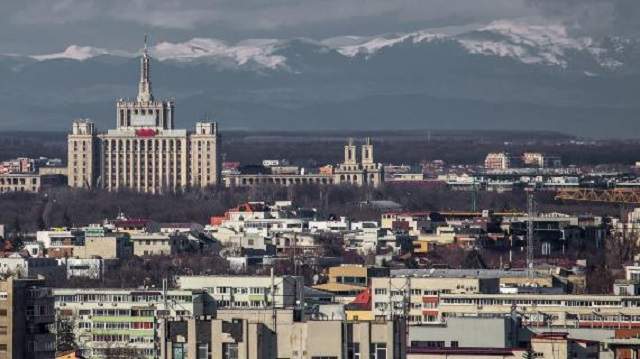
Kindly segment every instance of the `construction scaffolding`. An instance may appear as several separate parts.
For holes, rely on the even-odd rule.
[[[573,201],[590,202],[612,203],[633,204],[640,204],[640,189],[621,188],[609,189],[574,188],[576,189],[562,189],[557,192],[555,198],[557,200]]]

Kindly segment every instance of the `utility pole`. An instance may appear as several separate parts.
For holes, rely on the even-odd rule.
[[[529,278],[534,278],[534,226],[534,190],[532,189],[527,192],[528,213],[527,230],[527,270]]]
[[[474,182],[472,188],[472,202],[471,211],[475,213],[477,211],[478,193],[478,186],[474,178]]]
[[[297,256],[297,234],[295,231],[293,234],[293,256],[292,254],[293,262],[294,276],[297,276],[298,274],[298,270],[297,259],[296,254]]]
[[[270,270],[270,278],[271,282],[270,284],[271,298],[272,318],[272,322],[274,333],[276,333],[276,339],[277,337],[277,312],[275,300],[275,283],[274,270],[273,265]]]

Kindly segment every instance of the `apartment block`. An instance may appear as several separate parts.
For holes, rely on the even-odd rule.
[[[0,358],[14,359],[31,358],[37,359],[54,358],[55,352],[55,336],[49,330],[49,326],[53,324],[55,319],[54,313],[54,300],[50,289],[46,287],[44,279],[24,278],[16,278],[10,277],[0,282]]]
[[[495,278],[485,278],[461,276],[440,277],[422,276],[418,277],[402,275],[401,276],[382,277],[371,278],[372,306],[374,318],[384,318],[388,320],[398,316],[405,316],[410,324],[414,325],[423,324],[439,324],[442,319],[438,311],[438,305],[440,296],[445,293],[497,293],[499,289],[499,280]]]
[[[404,326],[401,321],[357,322],[348,322],[333,320],[280,322],[276,330],[269,324],[272,317],[269,311],[244,312],[243,317],[221,318],[186,318],[162,321],[160,332],[160,358],[174,359],[191,358],[201,359],[210,358],[214,359],[285,358],[297,359],[308,358],[346,358],[399,359],[405,356]]]
[[[56,315],[58,319],[68,319],[73,322],[77,341],[83,356],[94,358],[110,358],[117,354],[127,353],[136,358],[158,358],[155,342],[159,318],[199,315],[209,315],[215,312],[215,304],[205,292],[196,290],[109,289],[54,289]]]
[[[522,317],[523,325],[537,327],[605,328],[616,328],[628,326],[640,326],[640,297],[632,296],[600,295],[528,294],[468,294],[439,294],[437,309],[438,315],[443,321],[450,317],[469,316],[504,316],[515,312]]]
[[[490,153],[485,157],[484,165],[485,169],[492,170],[505,170],[510,168],[511,164],[512,158],[510,154],[505,152],[499,152],[495,153]]]
[[[218,309],[227,308],[264,308],[274,306],[278,308],[288,308],[300,305],[304,302],[304,284],[302,276],[285,276],[181,276],[177,278],[178,285],[182,290],[195,289],[201,289],[206,291],[216,300]]]

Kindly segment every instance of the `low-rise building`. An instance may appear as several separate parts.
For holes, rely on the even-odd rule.
[[[149,233],[140,233],[131,235],[130,239],[133,244],[133,254],[136,256],[164,256],[174,255],[184,251],[187,249],[189,244],[186,236],[179,234]]]
[[[59,265],[66,269],[66,278],[79,278],[100,279],[104,275],[105,269],[105,259],[99,258],[61,258],[63,259],[58,259]]]
[[[40,176],[36,173],[6,173],[4,174],[0,174],[0,193],[11,192],[30,192],[35,193],[40,191],[41,184],[41,180]]]
[[[65,273],[65,269],[60,266],[55,258],[33,257],[16,252],[6,257],[0,258],[0,274],[5,275],[15,275],[19,277],[35,277],[39,275],[49,278],[54,277],[64,277]]]
[[[74,256],[81,258],[91,258],[98,257],[104,259],[125,259],[130,258],[133,254],[133,245],[126,234],[116,232],[106,233],[100,235],[94,234],[89,235],[88,231],[85,240],[84,246],[79,248],[75,248]]]
[[[422,325],[409,327],[408,345],[412,348],[502,348],[518,347],[519,343],[518,332],[520,325],[517,317],[505,316],[492,318],[474,317],[456,317],[448,318],[446,322],[438,325]]]

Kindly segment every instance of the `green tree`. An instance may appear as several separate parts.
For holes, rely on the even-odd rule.
[[[72,350],[76,350],[78,348],[74,331],[74,322],[70,319],[63,318],[56,321],[55,325],[56,343],[56,352],[63,352]]]

